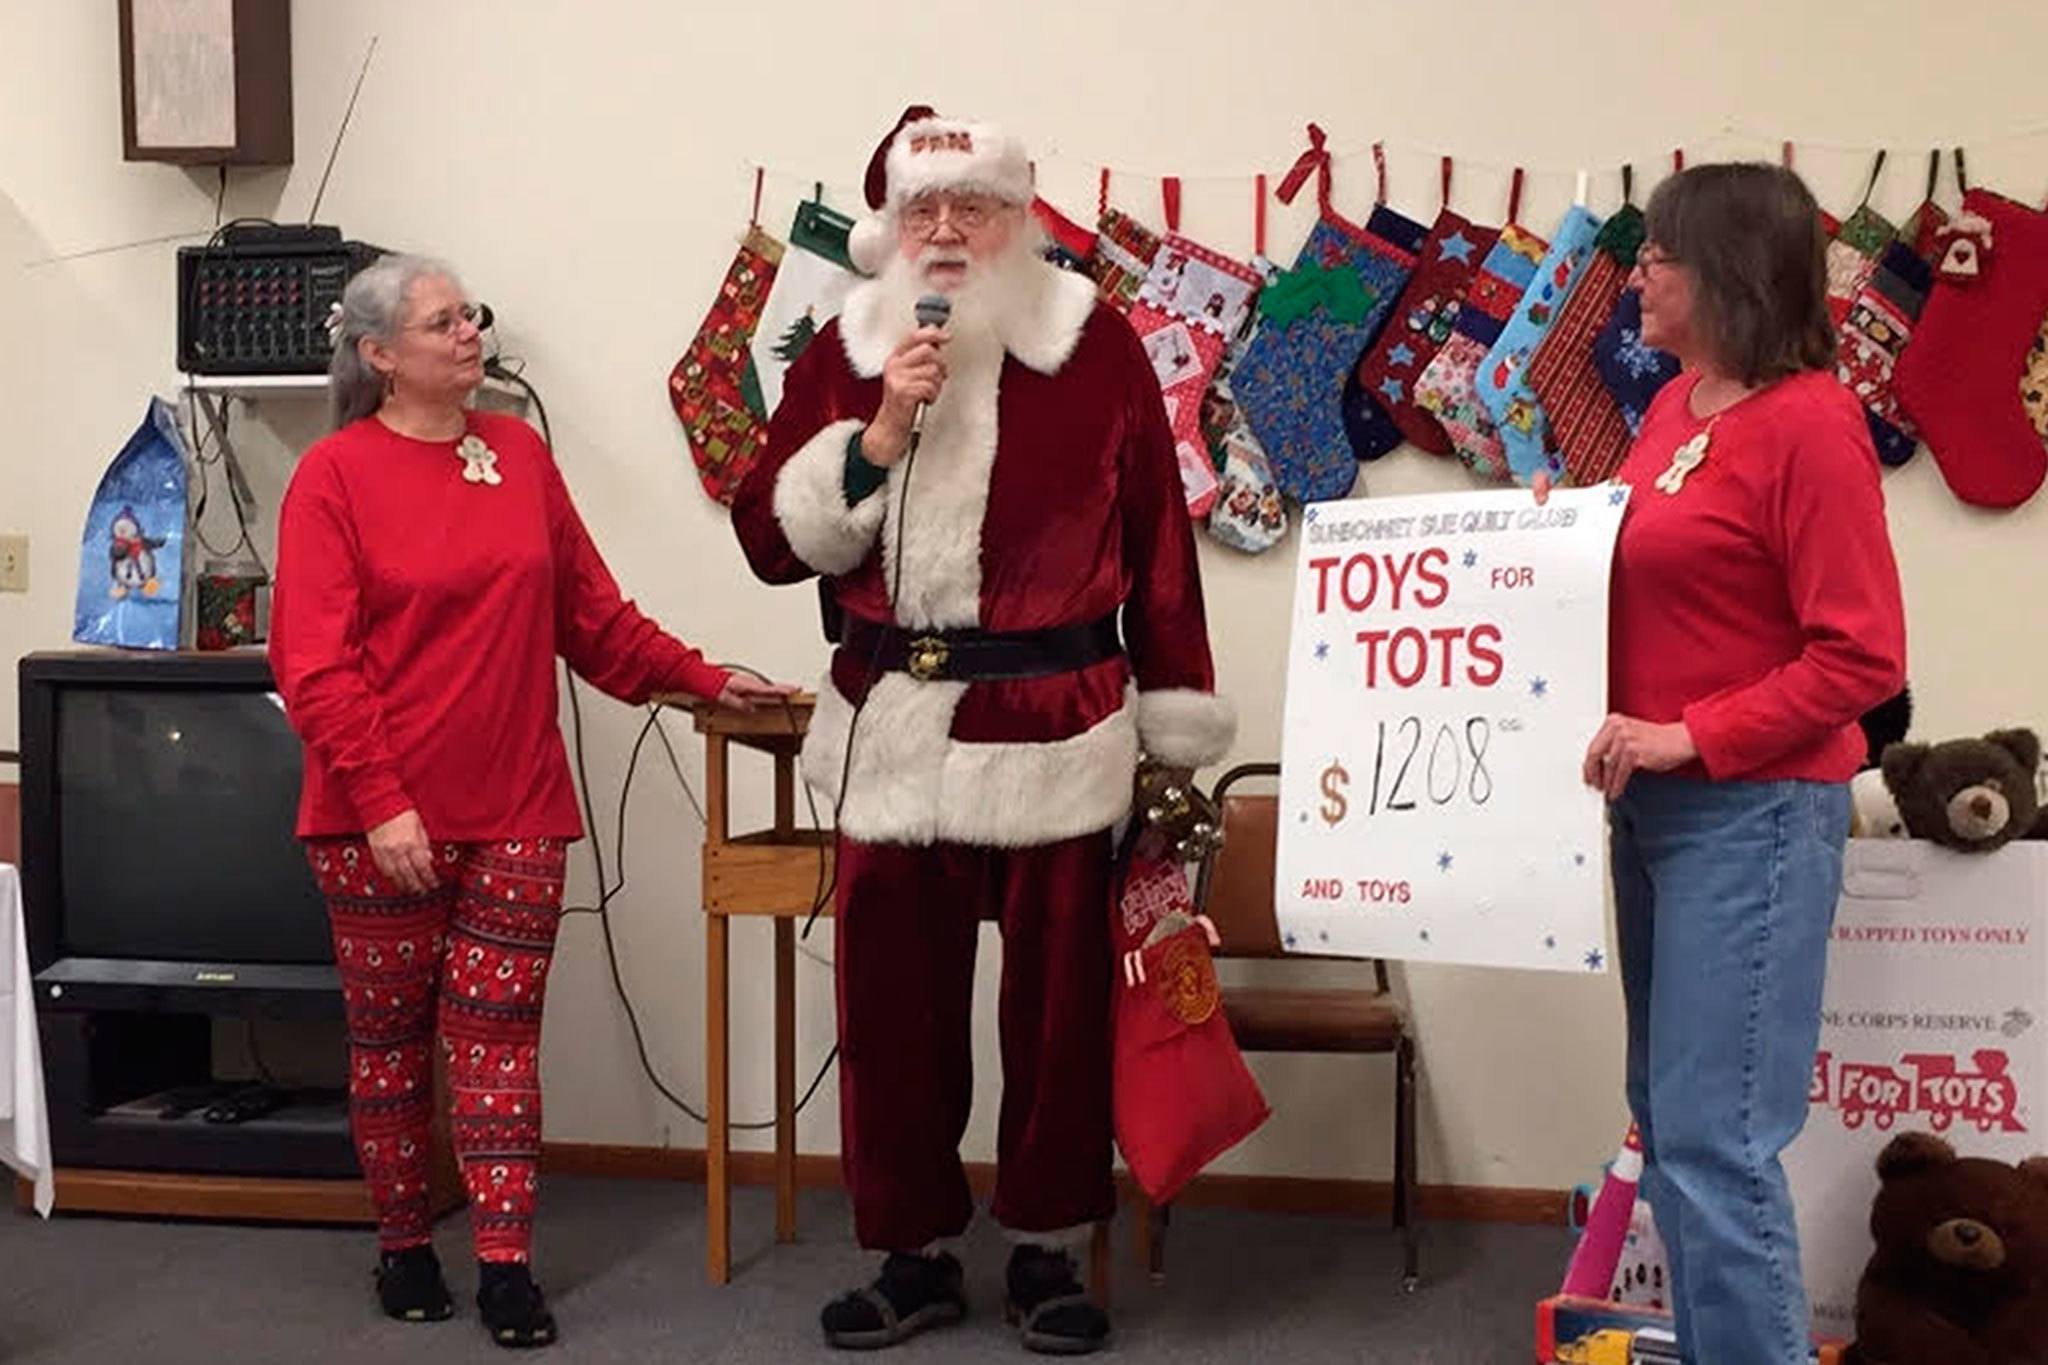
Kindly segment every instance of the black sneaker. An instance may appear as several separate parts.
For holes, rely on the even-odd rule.
[[[880,1273],[871,1285],[847,1293],[829,1303],[821,1313],[821,1323],[827,1343],[839,1349],[876,1349],[894,1345],[930,1328],[957,1323],[966,1315],[962,1267],[956,1258],[947,1252],[929,1257],[906,1253],[890,1253],[885,1260]]]
[[[1074,1355],[1092,1353],[1106,1343],[1111,1329],[1107,1313],[1088,1297],[1077,1276],[1074,1258],[1063,1250],[1020,1244],[1012,1253],[1006,1275],[1008,1298],[1006,1309],[1009,1320],[1018,1327],[1021,1342],[1031,1351],[1047,1354]]]
[[[397,1320],[411,1322],[444,1321],[453,1315],[453,1304],[434,1248],[428,1243],[382,1254],[375,1275],[378,1297],[386,1315]]]
[[[557,1326],[546,1305],[543,1293],[524,1263],[480,1262],[477,1301],[484,1326],[494,1344],[511,1349],[535,1348],[552,1344],[557,1338]]]

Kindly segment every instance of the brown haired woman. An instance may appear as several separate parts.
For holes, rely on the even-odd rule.
[[[1587,749],[1583,778],[1611,799],[1612,863],[1628,1030],[1628,1097],[1649,1158],[1643,1183],[1668,1246],[1681,1352],[1687,1362],[1787,1365],[1808,1360],[1808,1320],[1793,1213],[1779,1156],[1805,1123],[1828,942],[1850,820],[1846,784],[1865,756],[1857,717],[1903,685],[1905,625],[1874,452],[1859,404],[1834,378],[1819,208],[1791,172],[1763,165],[1705,165],[1666,180],[1653,196],[1633,282],[1642,293],[1644,343],[1676,354],[1685,369],[1655,400],[1617,480],[1633,488],[1615,559],[1611,623],[1610,715]]]

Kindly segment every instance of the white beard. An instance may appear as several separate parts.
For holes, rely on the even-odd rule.
[[[972,263],[961,249],[927,247],[915,261],[896,254],[875,281],[879,293],[878,316],[887,320],[892,347],[916,327],[915,309],[918,299],[939,293],[953,305],[947,324],[949,358],[984,357],[1001,350],[1005,333],[1032,315],[1031,300],[1040,286],[1035,274],[1045,269],[1039,250],[1042,232],[1033,220],[1021,224],[1002,253],[989,261]],[[936,289],[926,276],[926,264],[935,259],[966,261],[968,269],[965,280],[949,293]]]

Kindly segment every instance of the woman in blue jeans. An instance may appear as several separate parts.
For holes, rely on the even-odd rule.
[[[1632,284],[1642,292],[1644,343],[1676,354],[1684,370],[1654,401],[1617,480],[1633,488],[1613,570],[1609,716],[1587,749],[1583,777],[1611,800],[1613,874],[1628,1028],[1628,1096],[1648,1157],[1643,1183],[1669,1250],[1680,1349],[1688,1365],[1789,1365],[1809,1359],[1808,1319],[1793,1212],[1779,1156],[1805,1123],[1829,936],[1850,820],[1846,784],[1865,756],[1858,716],[1903,686],[1905,627],[1874,452],[1860,404],[1833,377],[1834,331],[1826,308],[1825,237],[1815,200],[1791,172],[1764,165],[1706,165],[1665,180],[1653,197]]]

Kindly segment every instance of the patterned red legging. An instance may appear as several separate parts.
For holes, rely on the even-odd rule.
[[[482,1261],[526,1261],[529,1256],[541,1131],[538,1049],[545,985],[559,922],[567,846],[557,838],[435,845],[439,889],[422,896],[406,894],[377,870],[367,844],[359,837],[308,840],[308,855],[329,910],[350,1038],[352,1127],[359,1157],[379,1215],[380,1246],[389,1251],[426,1243],[431,1235],[428,1177],[435,1011],[451,1089],[453,1139],[471,1206],[476,1256]]]

